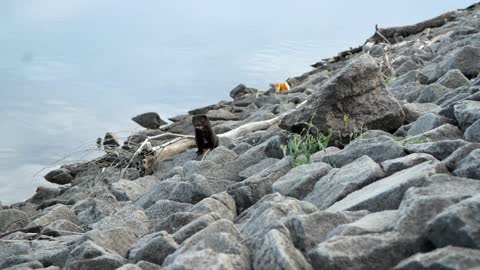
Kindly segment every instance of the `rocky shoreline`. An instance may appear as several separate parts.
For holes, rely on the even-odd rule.
[[[292,89],[285,92],[263,91],[239,85],[230,92],[233,101],[223,101],[171,118],[169,125],[153,113],[135,117],[133,121],[150,128],[130,136],[122,145],[109,133],[100,142],[106,155],[92,161],[65,165],[48,173],[44,178],[61,186],[57,188],[39,187],[33,197],[24,202],[0,207],[0,269],[327,269],[480,269],[480,4],[449,14],[449,20],[438,27],[425,29],[419,33],[365,45],[360,50],[315,64],[315,70],[286,80]],[[191,143],[193,133],[192,116],[206,114],[220,139],[219,146],[203,155],[198,156]],[[186,151],[165,153],[180,140],[186,141]],[[235,136],[231,133],[253,123],[264,123]]]

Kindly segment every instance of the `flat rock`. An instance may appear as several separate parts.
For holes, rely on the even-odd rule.
[[[476,195],[457,204],[451,206],[432,219],[427,225],[427,230],[426,237],[437,247],[444,247],[449,245],[466,247],[480,249],[480,195]]]
[[[453,171],[457,166],[460,161],[464,158],[471,152],[476,149],[480,149],[480,143],[470,143],[461,147],[456,150],[449,156],[444,160],[442,161],[450,171]]]
[[[419,253],[400,262],[394,269],[395,270],[431,269],[476,269],[480,264],[480,251],[466,248],[449,246],[444,248],[439,249],[426,253]]]
[[[240,172],[239,175],[240,176],[245,179],[261,171],[266,168],[271,166],[279,160],[276,158],[266,158],[258,163],[251,166]]]
[[[439,173],[448,172],[444,165],[437,161],[428,161],[410,168],[396,173],[390,176],[377,181],[361,189],[351,193],[341,200],[331,206],[326,210],[331,211],[343,211],[348,210],[352,211],[357,210],[368,210],[372,212],[397,209],[403,197],[405,191],[411,187],[424,185],[428,176]]]
[[[171,214],[177,212],[185,212],[189,210],[193,205],[188,203],[184,203],[167,200],[158,200],[157,202],[145,210],[145,212],[149,219],[155,219],[159,220],[163,219],[167,217]]]
[[[223,218],[229,220],[233,222],[237,216],[237,211],[235,202],[232,196],[225,192],[215,194],[210,197],[204,199],[198,203],[193,206],[189,211],[190,212],[196,214],[207,214],[214,213]]]
[[[112,251],[125,258],[128,250],[137,239],[137,238],[128,228],[122,227],[116,227],[110,229],[104,230],[94,229],[87,232],[83,235],[79,241],[80,243],[88,241],[91,241],[100,246],[104,248]]]
[[[181,244],[191,236],[207,227],[211,224],[220,219],[220,217],[215,215],[216,214],[207,214],[205,215],[199,216],[198,218],[185,225],[176,231],[172,236],[176,243]]]
[[[352,223],[342,224],[338,226],[334,229],[328,233],[327,238],[331,238],[338,235],[342,236],[353,235],[360,235],[376,233],[382,233],[391,231],[394,229],[396,220],[398,215],[398,210],[386,210],[382,211],[368,214],[353,222]]]
[[[315,184],[318,180],[324,176],[332,169],[330,165],[325,163],[319,162],[317,163],[308,164],[296,167],[291,170],[286,174],[278,179],[273,185],[272,188],[273,192],[277,192],[285,196],[293,197],[298,199],[302,199],[313,190]]]
[[[310,202],[322,210],[327,208],[336,202],[344,198],[349,194],[383,177],[384,173],[380,166],[368,156],[363,156],[339,169],[332,169],[327,175],[320,178],[315,185],[312,192],[308,193],[304,200]]]

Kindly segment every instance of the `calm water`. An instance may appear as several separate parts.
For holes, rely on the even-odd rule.
[[[228,92],[239,83],[265,90],[269,83],[282,81],[288,77],[309,71],[309,65],[349,47],[358,45],[371,35],[374,25],[387,26],[411,24],[452,9],[462,8],[477,1],[458,0],[392,1],[284,1],[280,0],[244,1],[185,1],[41,0],[1,0],[0,5],[0,138],[0,200],[5,204],[29,198],[37,186],[48,184],[41,178],[47,171],[36,174],[39,170],[71,153],[63,162],[88,158],[87,154],[95,153],[95,139],[107,131],[118,132],[119,138],[138,128],[129,120],[134,115],[148,111],[157,111],[164,118],[183,113],[192,108],[215,103],[222,99],[229,99]]]

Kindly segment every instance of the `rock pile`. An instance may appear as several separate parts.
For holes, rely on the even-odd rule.
[[[360,52],[287,80],[292,87],[288,93],[261,91],[241,85],[231,91],[232,101],[223,101],[170,119],[174,123],[158,128],[165,123],[153,112],[134,118],[148,129],[133,135],[121,146],[112,136],[105,156],[86,163],[66,165],[47,174],[46,180],[62,185],[58,188],[39,188],[32,198],[24,202],[0,207],[0,269],[382,269],[472,269],[480,265],[480,5],[455,12],[455,18],[441,26],[410,36],[400,37],[397,43],[366,46]],[[282,117],[280,122],[238,138],[222,139],[219,146],[201,159],[192,149],[156,162],[149,170],[140,167],[149,154],[133,155],[147,137],[168,133],[193,135],[192,114],[207,114],[215,132],[221,134],[248,123]],[[292,138],[292,132],[303,132],[311,126],[318,132],[333,131],[329,147],[312,155],[305,165],[298,166],[282,149]],[[168,136],[158,136],[149,142],[153,148],[171,140]]]

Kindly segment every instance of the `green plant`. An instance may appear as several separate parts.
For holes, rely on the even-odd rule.
[[[328,145],[333,133],[332,129],[328,129],[327,134],[320,132],[315,136],[310,133],[310,126],[309,129],[305,131],[305,135],[294,134],[288,141],[287,145],[282,145],[281,148],[285,156],[287,155],[287,149],[294,164],[294,167],[306,164],[310,161],[310,156],[320,150],[324,150]],[[297,160],[297,158],[302,155],[306,156],[306,160]]]
[[[396,78],[394,75],[391,75],[387,77],[384,81],[386,85],[388,85],[397,79]]]
[[[369,130],[366,127],[362,126],[361,125],[360,129],[354,128],[350,134],[342,134],[339,130],[339,136],[340,138],[344,137],[348,137],[349,139],[348,141],[350,142],[356,139],[357,138],[361,139],[365,139],[364,134],[364,133]],[[342,118],[344,125],[345,128],[348,128],[350,123],[349,115],[348,114],[344,114]]]
[[[428,138],[423,138],[411,139],[407,138],[402,141],[402,145],[405,146],[407,144],[421,144],[426,143],[432,141]]]

